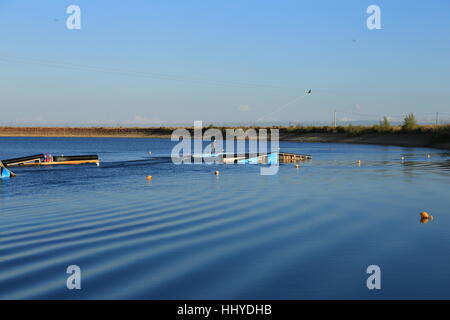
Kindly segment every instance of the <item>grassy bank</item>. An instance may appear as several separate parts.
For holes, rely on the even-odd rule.
[[[287,134],[298,135],[316,133],[341,134],[350,137],[360,137],[366,135],[372,135],[376,134],[385,136],[387,135],[396,136],[426,136],[430,138],[432,143],[446,142],[450,142],[450,125],[435,125],[417,126],[410,129],[406,129],[401,126],[396,126],[385,128],[379,125],[369,126],[350,126],[339,126],[335,128],[327,126],[319,127],[307,127],[295,126],[283,128],[279,131]]]
[[[297,126],[281,127],[277,126],[271,127],[243,127],[244,130],[251,129],[279,129],[281,140],[307,142],[363,143],[389,145],[429,147],[446,149],[450,149],[450,125],[428,126],[416,126],[412,128],[407,128],[399,126],[394,126],[384,127],[380,125],[368,126],[349,126],[337,126],[336,128],[329,126]],[[118,137],[153,138],[169,138],[176,127],[128,128],[98,127],[24,127],[0,127],[0,136],[19,136],[42,137]],[[210,127],[203,129],[213,128],[218,129],[225,133],[225,129],[237,129],[234,127]],[[192,132],[192,127],[186,129]]]

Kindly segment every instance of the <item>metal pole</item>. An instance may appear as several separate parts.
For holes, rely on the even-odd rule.
[[[334,122],[334,128],[338,127],[337,126],[336,111],[335,109],[334,114],[334,119],[333,124]]]
[[[436,112],[436,126],[438,126],[439,120],[439,114],[440,113]]]

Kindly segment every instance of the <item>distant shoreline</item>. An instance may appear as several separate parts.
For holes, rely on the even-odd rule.
[[[310,133],[296,136],[294,135],[288,135],[280,137],[281,141],[305,142],[341,143],[352,144],[369,144],[391,146],[414,147],[419,147],[450,150],[450,141],[443,141],[435,142],[433,138],[430,134],[400,133],[396,134],[385,134],[381,133],[367,134],[363,134],[359,136],[350,136],[340,133]]]
[[[328,127],[315,127],[306,129],[302,128],[282,127],[276,127],[280,129],[280,140],[284,141],[301,142],[319,142],[334,143],[367,144],[386,145],[410,147],[423,147],[450,150],[450,137],[446,131],[437,135],[435,130],[422,127],[418,130],[411,132],[404,132],[398,129],[395,129],[389,132],[371,132],[368,127],[360,127],[357,132],[350,131],[343,126],[341,130],[331,129]],[[74,137],[107,138],[170,138],[172,133],[177,127],[143,128],[74,127],[0,127],[0,137]],[[449,126],[441,126],[447,131]],[[184,129],[192,130],[192,127]],[[244,131],[249,127],[243,127]],[[228,128],[217,128],[223,130]],[[230,129],[238,129],[236,128],[230,127]]]

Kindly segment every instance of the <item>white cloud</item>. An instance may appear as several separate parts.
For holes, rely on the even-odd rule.
[[[158,118],[151,118],[139,115],[136,115],[132,118],[134,119],[124,121],[124,123],[129,124],[158,124],[163,123],[163,120],[162,120]]]
[[[239,111],[242,112],[246,112],[250,111],[250,106],[248,105],[240,105],[238,108]]]

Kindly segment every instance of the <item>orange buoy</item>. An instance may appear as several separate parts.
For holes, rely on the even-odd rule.
[[[300,166],[301,165],[297,164],[296,163],[295,168],[300,168]]]
[[[433,220],[433,216],[424,211],[422,213],[421,211],[420,217],[421,215],[421,220],[425,220],[423,219],[429,220]]]
[[[422,211],[420,215],[422,219],[429,219],[430,217],[430,215],[426,212],[424,211],[423,213]]]
[[[146,177],[147,182],[148,181],[151,181],[152,179],[152,175],[151,177],[150,175]]]

